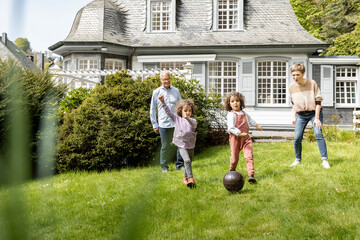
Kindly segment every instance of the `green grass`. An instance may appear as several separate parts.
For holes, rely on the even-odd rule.
[[[251,185],[246,182],[243,189],[238,194],[231,194],[222,186],[222,179],[229,168],[230,147],[226,146],[211,147],[195,157],[193,168],[195,179],[198,185],[197,189],[189,189],[182,185],[182,172],[175,171],[174,163],[170,168],[170,172],[162,174],[158,166],[100,173],[69,173],[26,184],[21,187],[25,224],[29,239],[220,239],[360,239],[360,161],[359,146],[353,144],[328,142],[329,161],[331,168],[326,170],[322,168],[317,143],[303,142],[303,164],[294,168],[287,167],[294,161],[292,141],[287,143],[254,143],[255,175],[258,181],[257,185]],[[3,188],[0,192],[1,203],[11,202],[11,190]],[[247,177],[245,160],[241,157],[237,170]],[[4,215],[0,221],[0,230],[6,229]]]

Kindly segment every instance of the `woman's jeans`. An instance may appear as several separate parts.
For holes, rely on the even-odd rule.
[[[322,130],[313,125],[315,118],[315,111],[302,111],[304,112],[299,112],[297,115],[295,126],[294,146],[296,159],[301,161],[302,145],[303,134],[306,127],[306,126],[310,120],[312,123],[316,140],[320,151],[321,157],[322,160],[326,160],[328,159],[326,143],[322,133]],[[320,111],[319,118],[322,124],[323,124],[323,116],[322,111]]]

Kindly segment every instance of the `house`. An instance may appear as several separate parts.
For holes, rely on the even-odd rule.
[[[232,91],[241,91],[246,99],[246,109],[259,123],[267,128],[291,128],[291,105],[287,88],[292,81],[289,70],[291,65],[298,62],[305,64],[307,71],[305,76],[316,80],[324,94],[324,115],[328,118],[335,112],[343,116],[341,120],[344,126],[351,126],[352,113],[347,117],[354,107],[360,107],[359,88],[360,70],[356,64],[360,62],[359,58],[322,58],[317,55],[330,45],[311,36],[299,23],[289,1],[290,0],[112,0],[94,0],[78,11],[70,32],[66,38],[48,48],[64,58],[64,71],[94,71],[103,70],[177,68],[181,69],[186,62],[190,62],[194,65],[193,74],[208,91],[214,91],[223,96]]]
[[[0,37],[0,59],[4,61],[11,58],[16,60],[23,64],[24,67],[32,69],[37,69],[36,65],[33,63],[33,59],[30,58],[23,53],[13,42],[9,40],[6,33],[2,33]]]

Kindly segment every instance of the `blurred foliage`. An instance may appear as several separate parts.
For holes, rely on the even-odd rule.
[[[11,101],[17,101],[24,105],[24,109],[23,116],[29,118],[29,123],[31,131],[30,136],[32,157],[31,157],[33,176],[35,175],[35,168],[37,160],[37,150],[39,138],[41,121],[47,118],[54,118],[54,115],[44,115],[43,113],[45,106],[51,106],[56,109],[58,103],[64,96],[66,90],[66,86],[61,84],[56,84],[53,79],[51,74],[46,71],[24,69],[20,64],[11,59],[6,61],[0,61],[0,136],[1,134],[0,145],[1,155],[6,149],[8,144],[6,141],[12,122],[7,121],[8,116],[14,111],[11,107]],[[13,88],[13,85],[19,82],[20,86],[15,90],[19,92],[19,98],[15,99],[14,100],[9,91]],[[16,76],[12,73],[16,72]]]
[[[332,44],[322,55],[356,55],[360,56],[360,33],[359,35],[360,21],[360,0],[290,0],[297,17],[301,25],[311,34],[319,39]]]
[[[25,54],[30,53],[32,51],[29,40],[26,38],[17,38],[14,42],[15,45]]]
[[[65,97],[60,101],[59,106],[58,113],[59,111],[60,120],[62,120],[65,114],[76,108],[91,94],[92,90],[80,87],[81,88],[74,89],[68,92],[67,93]]]

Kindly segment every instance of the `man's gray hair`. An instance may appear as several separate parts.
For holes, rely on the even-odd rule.
[[[160,73],[160,79],[162,79],[162,77],[164,74],[168,74],[171,78],[170,72],[167,70],[162,70]]]

